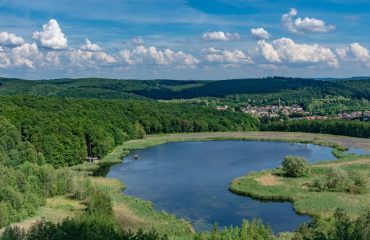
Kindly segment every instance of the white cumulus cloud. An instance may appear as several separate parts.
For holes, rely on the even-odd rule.
[[[262,55],[267,61],[272,62],[302,63],[311,64],[324,64],[331,67],[339,67],[338,59],[331,49],[321,46],[317,44],[300,44],[295,42],[291,39],[287,38],[281,38],[276,40],[275,39],[272,43],[268,43],[263,40],[259,41],[258,44]]]
[[[17,46],[21,45],[25,43],[25,40],[21,37],[14,35],[16,34],[5,32],[0,32],[0,45],[4,46],[8,46],[12,47],[13,46]]]
[[[43,47],[55,50],[60,50],[69,48],[68,47],[68,42],[58,23],[55,19],[51,19],[47,24],[43,25],[43,31],[39,32],[39,31],[34,32],[33,35],[33,39],[38,41],[39,45]]]
[[[92,43],[89,39],[85,39],[85,44],[80,47],[81,50],[86,51],[97,52],[102,50],[102,48],[97,44]]]
[[[270,34],[263,28],[252,28],[250,31],[251,34],[254,38],[259,40],[264,39],[268,39],[270,38]]]
[[[97,67],[103,65],[107,65],[111,64],[116,63],[116,61],[115,57],[104,52],[100,51],[96,52],[92,51],[87,51],[79,49],[77,50],[73,50],[68,53],[69,61],[70,61],[70,65],[80,67]]]
[[[160,50],[155,47],[139,46],[132,50],[127,50],[127,49],[120,51],[120,55],[125,64],[132,65],[143,63],[147,61],[149,63],[153,63],[157,65],[164,65],[187,66],[193,66],[199,63],[199,60],[193,56],[182,51],[174,51],[170,49]]]
[[[32,44],[26,43],[12,49],[10,55],[10,59],[12,60],[12,64],[15,66],[24,66],[28,68],[32,68],[36,67],[36,64],[41,66],[43,59],[43,54],[39,52],[39,50],[36,44],[34,43]]]
[[[352,43],[350,46],[350,50],[353,55],[354,55],[356,59],[361,61],[366,62],[370,60],[370,57],[369,50],[358,43]]]
[[[258,45],[260,49],[262,55],[265,59],[266,60],[270,62],[281,62],[278,51],[270,44],[263,40],[259,41],[258,40]]]
[[[209,48],[207,49],[203,49],[202,52],[203,55],[206,60],[206,61],[214,63],[229,64],[248,64],[253,63],[252,59],[246,55],[243,51],[237,49],[233,50],[223,50],[215,48]]]
[[[358,43],[353,43],[348,46],[349,47],[343,47],[335,49],[337,54],[342,60],[347,61],[357,61],[361,62],[366,63],[366,65],[370,66],[370,50]]]
[[[289,13],[283,15],[281,21],[282,21],[282,25],[288,30],[293,33],[324,33],[329,32],[335,29],[335,26],[331,25],[326,25],[326,24],[323,20],[319,19],[306,17],[302,18],[299,17],[295,19],[293,18],[296,17],[298,13],[296,9],[292,8]]]
[[[207,32],[203,33],[202,38],[203,40],[210,41],[236,41],[240,40],[240,35],[237,33],[233,33],[218,31],[214,31],[216,32]]]

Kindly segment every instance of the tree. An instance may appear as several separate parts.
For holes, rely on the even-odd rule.
[[[304,158],[302,157],[290,156],[286,156],[283,162],[282,163],[282,168],[283,172],[286,177],[295,177],[295,178],[304,176],[306,173],[308,169],[308,165]]]

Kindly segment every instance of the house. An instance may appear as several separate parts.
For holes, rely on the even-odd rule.
[[[224,105],[226,106],[218,106],[215,108],[219,111],[226,111],[228,109],[228,105]]]

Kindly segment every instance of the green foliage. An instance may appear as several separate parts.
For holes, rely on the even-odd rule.
[[[112,203],[110,199],[110,197],[107,192],[102,190],[98,188],[96,188],[91,194],[87,200],[87,209],[88,213],[101,215],[106,214],[111,215],[112,213]]]
[[[51,166],[48,165],[40,166],[36,164],[27,162],[15,168],[0,165],[0,182],[5,183],[0,185],[0,227],[6,226],[10,223],[20,220],[28,216],[32,216],[36,211],[39,206],[43,205],[46,198],[58,195],[62,195],[69,192],[72,178],[72,174],[69,170],[61,168],[56,170]]]
[[[370,138],[370,122],[349,121],[345,120],[327,119],[329,120],[316,120],[312,121],[308,120],[292,120],[281,122],[270,122],[261,125],[261,130],[266,131],[276,131],[297,132],[301,132],[322,133],[338,135],[357,137],[364,138]]]
[[[352,172],[350,175],[351,180],[352,178],[353,184],[350,188],[350,192],[353,193],[358,194],[362,194],[367,192],[368,183],[369,183],[368,179],[365,173],[357,171],[356,172]]]
[[[356,219],[354,220],[344,213],[344,211],[339,209],[330,219],[316,219],[313,223],[307,224],[302,225],[296,232],[292,240],[355,240],[368,240],[370,237],[370,212],[365,213]]]
[[[273,239],[273,235],[271,230],[269,226],[264,225],[261,220],[255,220],[251,221],[243,220],[241,227],[230,227],[220,230],[216,224],[212,232],[201,233],[197,234],[194,238],[196,240],[231,240],[229,239],[236,240],[266,240]]]
[[[286,156],[283,162],[282,163],[282,170],[284,174],[284,176],[289,177],[293,177],[295,178],[304,176],[307,173],[308,169],[308,165],[306,161],[303,157],[290,156]]]
[[[256,119],[249,117],[242,113],[221,112],[210,108],[193,106],[186,104],[173,104],[150,101],[126,100],[65,99],[50,97],[0,97],[1,110],[0,115],[7,119],[5,125],[4,136],[0,140],[0,156],[1,160],[15,166],[25,161],[27,155],[27,161],[41,163],[45,161],[55,166],[70,166],[83,162],[88,154],[101,158],[110,152],[113,148],[127,140],[142,137],[147,134],[186,132],[233,131],[258,130],[258,123]]]
[[[324,177],[317,178],[313,180],[313,185],[312,185],[315,190],[320,192],[324,191],[349,192],[355,194],[361,194],[366,193],[368,185],[368,181],[367,177],[365,173],[360,171],[351,171],[349,175],[347,172],[342,169],[338,168],[330,168],[325,171]]]
[[[82,239],[87,240],[99,240],[103,239],[110,240],[164,240],[169,239],[165,236],[161,236],[153,230],[149,232],[144,232],[140,230],[136,233],[121,231],[118,229],[114,222],[97,216],[91,216],[79,219],[68,219],[64,220],[60,223],[44,222],[42,221],[32,226],[32,227],[27,233],[17,228],[7,228],[2,237],[0,237],[1,240],[55,240],[78,240]]]
[[[28,81],[16,79],[0,79],[0,95],[18,95],[51,96],[82,98],[113,99],[143,99],[147,98],[158,99],[180,99],[205,98],[211,99],[222,98],[230,104],[244,102],[257,106],[269,104],[278,104],[279,98],[281,103],[287,105],[300,104],[307,110],[317,114],[331,114],[346,111],[360,111],[368,109],[370,94],[370,80],[323,81],[309,79],[274,77],[258,79],[242,79],[218,81],[190,81],[156,80],[144,81],[89,78],[85,79],[61,79],[46,81]]]
[[[330,168],[326,171],[325,176],[326,186],[329,190],[340,191],[345,191],[348,189],[349,183],[349,178],[347,173],[343,170],[339,168]]]
[[[34,146],[30,142],[26,141],[22,141],[22,137],[20,133],[17,128],[4,118],[0,116],[0,164],[13,167],[21,164],[25,162],[30,162],[40,164],[44,164],[44,157],[42,153],[37,152]]]

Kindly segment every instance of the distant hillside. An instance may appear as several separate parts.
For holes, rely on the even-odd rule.
[[[18,95],[51,96],[83,98],[122,99],[174,99],[202,97],[223,97],[231,95],[260,94],[278,93],[287,94],[293,90],[296,92],[301,90],[304,91],[306,97],[322,95],[340,95],[345,97],[370,99],[370,79],[352,80],[347,80],[335,81],[292,78],[275,77],[273,78],[247,79],[241,79],[214,81],[200,81],[158,80],[128,80],[106,79],[95,78],[43,80],[36,81],[16,79],[0,78],[0,95]]]

